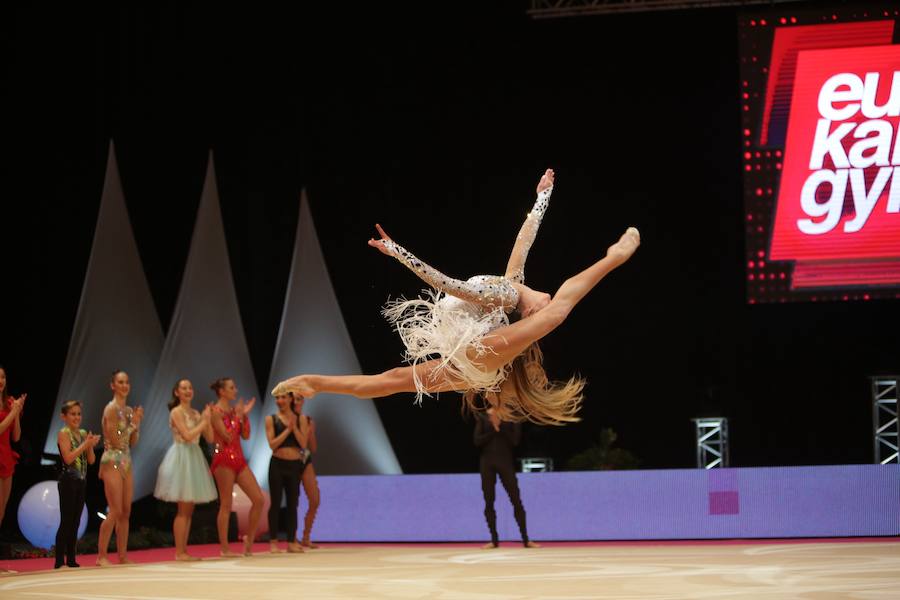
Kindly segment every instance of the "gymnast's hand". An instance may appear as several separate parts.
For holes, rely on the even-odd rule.
[[[544,174],[541,178],[537,186],[536,191],[539,195],[543,191],[553,186],[554,182],[555,176],[553,169],[547,169]]]
[[[10,407],[10,413],[14,415],[19,415],[23,409],[26,397],[23,393],[19,398],[12,400]]]
[[[370,238],[367,245],[374,247],[384,254],[389,256],[393,256],[384,245],[384,241],[393,241],[391,237],[381,228],[380,224],[376,224],[375,226],[381,239]]]
[[[238,418],[242,418],[250,413],[255,403],[255,396],[245,403],[242,399],[238,401],[237,405],[235,407],[235,413]]]

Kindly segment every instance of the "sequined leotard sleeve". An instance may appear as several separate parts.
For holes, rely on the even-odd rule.
[[[545,213],[549,205],[549,200],[553,189],[553,185],[538,194],[534,204],[519,232],[506,269],[506,278],[516,283],[524,284],[524,267],[531,247],[535,239]]]
[[[383,243],[386,250],[399,261],[411,270],[430,286],[437,290],[467,301],[490,309],[495,308],[502,308],[508,312],[512,311],[518,303],[519,298],[518,293],[510,284],[507,278],[499,276],[477,276],[465,281],[452,278],[425,263],[416,257],[410,252],[392,240],[384,240]]]

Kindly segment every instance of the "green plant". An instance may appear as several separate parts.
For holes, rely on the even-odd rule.
[[[627,450],[613,447],[618,436],[612,428],[604,428],[600,432],[597,442],[585,450],[571,457],[566,464],[566,469],[586,471],[593,470],[620,470],[635,469],[640,465],[640,461],[634,454]]]

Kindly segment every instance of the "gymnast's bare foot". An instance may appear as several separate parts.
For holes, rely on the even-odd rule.
[[[178,553],[175,557],[176,562],[177,561],[189,562],[196,561],[200,561],[201,559],[186,553]]]
[[[607,252],[607,256],[613,259],[619,264],[626,262],[634,253],[640,244],[640,235],[638,230],[633,227],[629,227],[616,243],[609,247]]]
[[[499,547],[499,544],[492,542],[488,542],[488,543],[482,546],[481,548],[485,550],[495,549]]]
[[[132,561],[125,556],[119,556],[119,564],[122,565],[126,565],[137,564],[133,561]]]
[[[542,546],[541,545],[537,543],[532,541],[529,541],[523,544],[525,548],[539,548]]]
[[[289,553],[304,553],[305,551],[303,546],[297,542],[293,542],[288,544],[287,551]]]
[[[113,566],[112,565],[108,558],[104,557],[98,557],[96,561],[96,566],[103,567]]]
[[[296,396],[301,396],[304,398],[310,398],[315,395],[316,391],[311,385],[310,376],[306,375],[299,375],[278,383],[272,391],[272,395],[277,397],[292,393]]]
[[[226,558],[230,558],[239,557],[240,555],[234,552],[227,546],[220,549],[220,556]]]
[[[269,552],[273,554],[276,554],[285,553],[285,550],[280,549],[275,542],[271,542],[273,543],[270,543],[270,548]]]

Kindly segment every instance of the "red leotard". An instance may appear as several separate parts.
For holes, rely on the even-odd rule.
[[[241,445],[241,436],[243,421],[236,418],[234,409],[226,413],[222,412],[222,418],[225,428],[231,435],[231,441],[227,442],[215,432],[215,449],[210,471],[214,473],[219,466],[231,469],[236,475],[249,465],[244,457]]]
[[[16,423],[11,422],[9,426],[4,432],[0,433],[0,478],[4,479],[12,476],[19,456],[11,447],[11,435]],[[10,408],[8,402],[3,401],[0,407],[0,423],[10,414]]]

